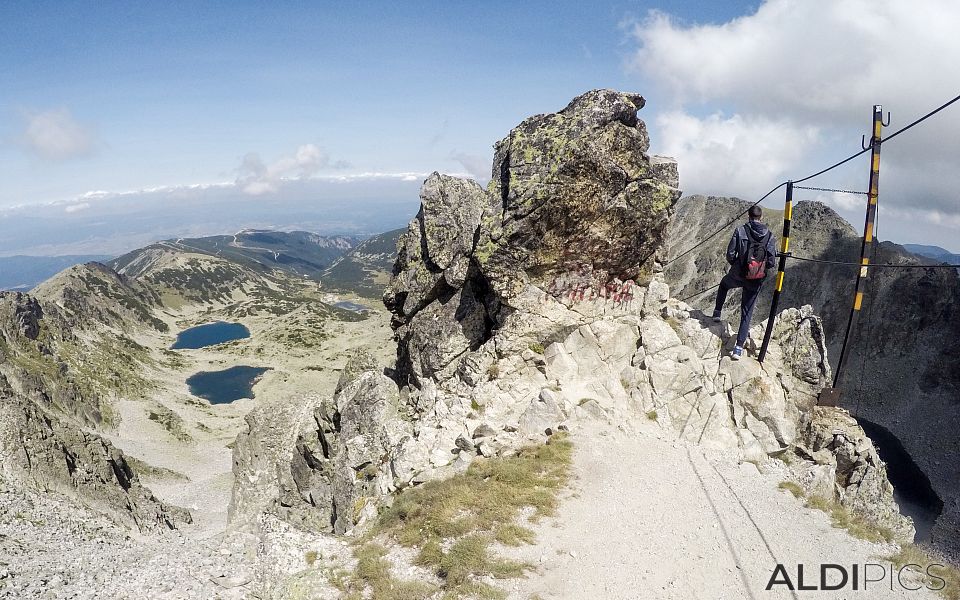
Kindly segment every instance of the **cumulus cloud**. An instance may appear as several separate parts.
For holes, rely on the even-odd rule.
[[[91,129],[77,121],[67,108],[24,113],[24,131],[21,139],[24,147],[41,158],[53,161],[62,161],[88,155],[94,151],[95,137]]]
[[[469,176],[481,182],[485,182],[490,179],[491,169],[491,164],[490,159],[481,156],[455,151],[450,153],[450,158],[458,162],[463,168]]]
[[[684,158],[680,164],[682,181],[693,181],[700,190],[730,190],[737,195],[746,196],[758,181],[774,181],[807,153],[817,140],[817,128],[808,126],[798,125],[786,120],[776,120],[762,116],[735,115],[728,118],[718,112],[700,119],[681,111],[667,111],[656,116],[656,124],[664,141],[660,149],[665,154]],[[784,144],[783,139],[790,139],[792,143]]]
[[[766,0],[754,13],[719,24],[683,24],[663,12],[654,12],[628,29],[637,47],[628,60],[628,69],[647,83],[647,96],[667,108],[652,120],[655,150],[675,155],[680,162],[681,186],[688,192],[758,196],[782,179],[802,177],[859,149],[860,133],[868,133],[872,104],[881,104],[894,115],[888,134],[960,92],[960,72],[953,63],[960,54],[960,36],[956,36],[954,24],[960,21],[960,4],[950,0]],[[936,221],[937,226],[959,228],[960,198],[956,192],[960,179],[955,157],[960,153],[960,108],[960,104],[883,146],[880,205]],[[812,182],[819,186],[866,189],[866,159]]]
[[[285,180],[310,178],[325,169],[343,169],[351,166],[345,160],[332,161],[329,155],[314,144],[306,144],[298,147],[293,155],[285,156],[270,164],[265,164],[258,153],[249,153],[244,156],[237,170],[238,176],[236,183],[244,193],[251,195],[260,195],[277,192],[280,184]]]

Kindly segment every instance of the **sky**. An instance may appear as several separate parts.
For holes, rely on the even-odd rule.
[[[677,157],[683,192],[756,198],[782,180],[799,178],[860,149],[860,134],[868,132],[872,103],[892,112],[891,131],[960,93],[960,71],[952,63],[960,53],[960,4],[949,0],[795,0],[739,1],[241,3],[19,2],[0,3],[0,238],[0,252],[112,251],[172,235],[218,233],[235,226],[294,227],[373,234],[375,227],[400,226],[416,212],[418,183],[433,170],[482,179],[489,177],[493,143],[528,115],[559,110],[577,94],[600,87],[640,92],[648,101],[640,116],[650,128],[653,152]],[[882,148],[880,237],[901,242],[932,243],[960,252],[960,213],[960,104]],[[812,183],[822,188],[866,189],[866,158]],[[810,191],[804,198],[824,200],[854,223],[862,223],[863,199]]]

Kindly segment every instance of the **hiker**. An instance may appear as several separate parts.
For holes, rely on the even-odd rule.
[[[742,288],[741,309],[741,319],[735,346],[730,356],[734,360],[739,360],[743,353],[743,347],[749,332],[753,310],[767,272],[773,269],[776,258],[776,254],[771,232],[760,220],[762,216],[762,209],[755,205],[748,210],[749,222],[736,229],[727,247],[726,260],[732,267],[720,282],[713,314],[713,320],[718,323],[721,319],[721,312],[729,290],[735,288]]]

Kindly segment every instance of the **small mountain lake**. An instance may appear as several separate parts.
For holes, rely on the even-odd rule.
[[[176,341],[170,349],[197,349],[239,339],[250,338],[250,331],[243,324],[218,321],[186,329],[178,334]]]
[[[192,394],[207,400],[212,404],[226,404],[242,398],[254,398],[252,388],[269,368],[245,366],[236,366],[224,370],[216,371],[202,371],[191,376],[186,381]]]
[[[348,310],[356,312],[362,312],[372,310],[368,307],[354,302],[348,301],[341,301],[334,304],[334,306]]]

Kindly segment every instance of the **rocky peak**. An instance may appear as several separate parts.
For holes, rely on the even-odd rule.
[[[556,296],[625,293],[642,274],[652,272],[651,258],[662,243],[672,205],[680,195],[675,161],[647,156],[649,140],[644,123],[635,114],[644,104],[641,96],[597,89],[577,97],[561,112],[528,118],[496,144],[492,180],[487,191],[472,181],[436,174],[429,176],[421,191],[422,209],[398,243],[398,260],[383,302],[391,310],[400,343],[398,372],[415,382],[449,368],[453,359],[481,346],[522,302],[521,297],[530,285]],[[441,340],[439,353],[428,348],[433,340]]]
[[[519,295],[528,281],[546,288],[557,285],[559,276],[575,272],[594,283],[634,279],[662,242],[672,205],[679,197],[676,162],[648,156],[649,140],[645,125],[636,115],[645,103],[641,96],[599,89],[576,97],[566,108],[556,113],[528,118],[496,144],[490,193],[491,212],[486,215],[475,258],[495,291],[506,299]]]
[[[383,299],[395,317],[397,368],[388,371],[361,356],[349,363],[332,399],[325,400],[299,429],[292,458],[276,478],[272,511],[289,521],[337,534],[362,526],[401,488],[459,472],[477,458],[508,454],[555,431],[596,426],[670,437],[768,466],[789,452],[799,456],[796,478],[865,515],[909,537],[912,525],[898,513],[884,468],[854,424],[843,438],[825,444],[819,433],[829,429],[833,412],[814,414],[817,393],[831,378],[822,324],[807,306],[780,314],[766,364],[726,357],[734,342],[733,329],[674,299],[653,264],[676,196],[676,163],[647,156],[646,128],[636,116],[642,98],[601,89],[576,98],[563,112],[529,118],[496,145],[493,182],[486,191],[476,183],[434,173],[423,184],[421,209],[398,243],[398,260]],[[255,460],[255,442],[234,459]],[[235,512],[236,519],[249,518],[251,510]]]

